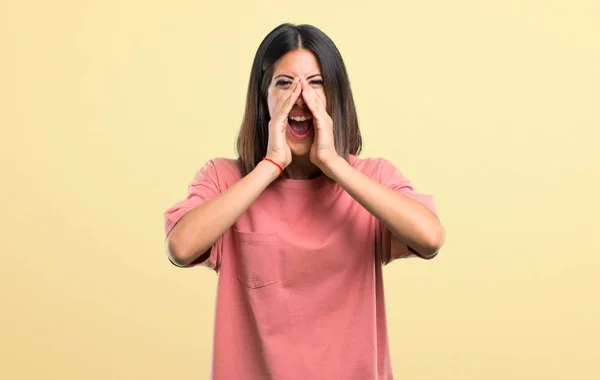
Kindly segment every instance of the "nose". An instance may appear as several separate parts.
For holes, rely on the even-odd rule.
[[[295,103],[295,105],[300,106],[298,107],[303,107],[305,103],[304,98],[303,100],[302,94],[300,94],[297,99]]]

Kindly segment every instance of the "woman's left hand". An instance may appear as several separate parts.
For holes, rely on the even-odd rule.
[[[314,137],[310,153],[310,160],[324,172],[328,169],[328,165],[333,163],[339,156],[335,148],[333,130],[333,123],[332,119],[325,109],[325,105],[321,97],[310,85],[303,76],[301,79],[302,91],[301,95],[311,111],[313,119]]]

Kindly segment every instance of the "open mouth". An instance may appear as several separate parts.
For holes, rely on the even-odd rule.
[[[300,140],[307,138],[313,130],[313,121],[312,117],[308,116],[293,116],[288,118],[288,122],[290,131],[294,138]]]

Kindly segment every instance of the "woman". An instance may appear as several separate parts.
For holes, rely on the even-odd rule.
[[[204,265],[218,272],[218,281],[212,367],[212,378],[218,380],[311,379],[392,379],[385,313],[382,274],[382,266],[398,258],[413,256],[429,259],[434,257],[443,243],[445,233],[436,215],[432,197],[417,193],[406,178],[386,159],[358,159],[362,141],[347,73],[342,58],[334,43],[320,30],[312,26],[283,24],[268,34],[259,47],[252,66],[245,113],[237,144],[238,160],[219,158],[208,161],[198,172],[189,187],[189,196],[165,212],[168,257],[177,267]]]

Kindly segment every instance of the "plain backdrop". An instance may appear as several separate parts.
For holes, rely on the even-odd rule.
[[[389,158],[413,183],[418,191],[434,195],[448,239],[435,260],[399,260],[384,269],[388,321],[395,378],[407,380],[600,379],[599,233],[600,123],[600,1],[376,1],[230,2],[173,0],[166,2],[81,0],[77,1],[3,1],[0,5],[0,256],[0,379],[208,379],[217,275],[205,268],[181,269],[169,264],[164,250],[163,211],[184,197],[196,171],[211,157],[235,157],[234,144],[242,116],[251,63],[259,43],[268,32],[283,21],[317,25],[335,41],[347,64],[362,129],[365,156]]]

